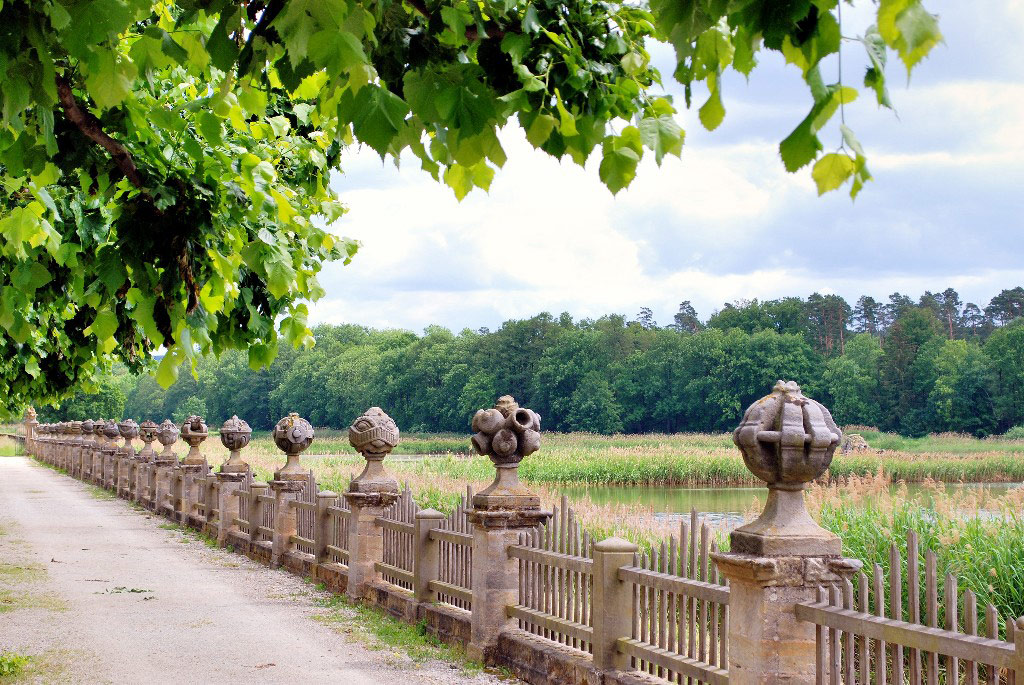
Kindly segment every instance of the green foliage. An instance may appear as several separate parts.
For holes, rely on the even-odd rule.
[[[824,383],[830,397],[829,408],[836,421],[841,425],[860,423],[877,426],[881,419],[878,372],[882,349],[878,339],[865,332],[856,336],[846,343],[845,354],[827,361],[824,377]]]
[[[698,111],[702,125],[713,130],[726,115],[720,75],[730,67],[749,75],[762,48],[779,52],[800,69],[814,98],[812,112],[779,149],[791,171],[813,161],[823,146],[817,137],[837,109],[856,95],[850,86],[822,84],[818,64],[839,50],[837,1],[791,3],[779,11],[761,1],[655,0],[649,5],[588,2],[352,2],[195,2],[191,0],[8,0],[0,4],[0,173],[5,197],[0,204],[0,361],[4,411],[62,399],[120,360],[134,372],[154,369],[160,385],[169,387],[201,357],[240,349],[252,368],[266,368],[282,347],[310,344],[307,303],[324,295],[316,277],[325,262],[352,259],[359,245],[325,230],[345,212],[327,184],[345,149],[359,143],[395,160],[406,150],[437,180],[448,184],[460,199],[474,188],[487,188],[506,157],[496,132],[515,121],[535,148],[582,165],[600,149],[599,176],[614,193],[629,185],[643,156],[680,155],[684,135],[645,46],[652,40],[671,41],[678,55],[677,75],[690,99],[693,81],[704,81],[711,95]],[[878,6],[878,30],[866,35],[870,86],[886,106],[884,62],[891,48],[912,68],[941,38],[934,20],[916,0],[888,0]],[[844,131],[842,144],[857,155],[820,161],[814,176],[824,190],[852,179],[853,194],[868,177],[860,149]]]
[[[994,332],[986,342],[984,349],[990,360],[996,391],[995,395],[996,411],[1000,424],[1006,427],[1024,424],[1024,319],[1019,319]]]
[[[77,393],[61,404],[59,408],[46,407],[41,409],[39,416],[41,421],[48,422],[93,419],[100,417],[118,419],[126,416],[126,397],[116,378],[105,377],[92,384],[93,390]]]
[[[15,678],[21,675],[30,662],[32,657],[11,652],[3,651],[0,655],[0,677],[7,678]]]
[[[198,416],[205,417],[207,413],[206,401],[202,398],[194,395],[188,397],[176,408],[172,414],[172,418],[175,423],[180,425],[190,416]]]
[[[571,395],[567,422],[571,430],[604,434],[610,434],[623,431],[620,416],[620,411],[607,380],[594,370],[583,377]]]
[[[1024,424],[1012,427],[1003,434],[1002,438],[1009,440],[1024,440]]]

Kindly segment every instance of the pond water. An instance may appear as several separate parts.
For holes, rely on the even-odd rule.
[[[587,498],[596,504],[609,504],[634,505],[652,510],[656,518],[672,520],[689,516],[691,509],[695,509],[707,522],[734,525],[742,522],[744,512],[751,511],[761,512],[768,492],[765,487],[600,486],[582,487],[560,486],[559,490],[573,499]],[[945,487],[947,492],[985,487],[994,495],[1003,495],[1012,489],[1023,485],[1015,483],[946,483]],[[922,484],[910,483],[907,487],[908,497],[923,497],[928,490]]]

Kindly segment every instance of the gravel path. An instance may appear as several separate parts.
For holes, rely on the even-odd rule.
[[[401,680],[407,683],[498,683],[498,678],[487,674],[469,675],[450,664],[441,661],[413,662],[406,654],[360,637],[345,620],[317,621],[327,611],[317,602],[329,597],[291,574],[266,568],[239,555],[212,548],[179,531],[166,529],[167,522],[77,481],[18,457],[0,458],[0,650],[35,656],[28,673],[41,682],[279,683],[305,681],[365,685]]]

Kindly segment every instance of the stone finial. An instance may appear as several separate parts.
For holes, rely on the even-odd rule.
[[[512,396],[507,395],[500,398],[491,409],[477,411],[472,420],[472,428],[475,433],[472,438],[472,445],[479,454],[488,456],[497,469],[496,478],[490,486],[473,497],[474,508],[491,510],[504,509],[538,510],[540,505],[539,497],[529,492],[518,480],[518,467],[522,459],[538,450],[540,446],[540,416],[532,410],[520,407]]]
[[[295,480],[301,480],[307,478],[308,474],[302,470],[299,459],[299,454],[310,446],[314,437],[314,431],[310,423],[293,411],[277,422],[273,430],[272,435],[278,448],[286,453],[287,461],[283,468],[275,472],[274,477],[276,481]]]
[[[173,445],[177,442],[180,432],[177,426],[167,418],[160,425],[156,434],[157,439],[164,448],[157,458],[161,461],[176,461],[177,457],[173,449]]]
[[[26,408],[24,415],[24,422],[28,423],[29,422],[36,421],[37,417],[36,410],[31,406]]]
[[[73,421],[69,423],[69,431],[71,435],[73,440],[77,442],[81,442],[82,432],[83,432],[82,427],[83,421]]]
[[[139,426],[133,419],[125,419],[118,423],[119,434],[124,440],[122,448],[135,450],[132,445],[133,440],[139,436]]]
[[[842,435],[827,409],[819,403],[804,396],[796,382],[779,380],[770,394],[758,400],[748,408],[733,437],[749,470],[768,485],[769,493],[765,509],[758,519],[733,531],[731,537],[731,552],[773,556],[830,556],[841,554],[841,543],[838,537],[817,525],[806,510],[803,492],[808,483],[821,476],[829,466]]]
[[[202,455],[199,448],[200,444],[208,438],[208,429],[202,417],[191,415],[183,423],[180,430],[180,436],[190,447],[189,452],[183,460],[182,464],[187,465],[202,464],[206,464],[206,460]]]
[[[366,465],[361,473],[351,481],[348,492],[375,493],[398,493],[398,482],[384,471],[383,460],[401,440],[399,430],[393,419],[379,407],[371,407],[354,421],[349,430],[349,443],[366,459]]]
[[[240,450],[247,446],[251,440],[252,430],[246,421],[240,419],[235,415],[223,423],[220,431],[220,438],[222,445],[230,451],[229,457],[221,467],[221,473],[246,473],[249,469],[249,465],[241,459]]]
[[[92,419],[87,419],[82,421],[82,432],[86,439],[91,440],[93,436],[95,424]]]
[[[105,446],[112,447],[115,445],[115,441],[120,435],[120,431],[116,422],[112,419],[105,421],[103,426],[102,433],[105,438]]]
[[[159,427],[156,423],[151,420],[145,420],[139,426],[139,437],[144,441],[144,448],[139,452],[138,456],[146,461],[151,461],[156,457],[156,453],[151,444],[157,439]]]

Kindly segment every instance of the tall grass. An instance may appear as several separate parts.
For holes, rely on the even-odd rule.
[[[760,484],[746,468],[729,434],[629,435],[603,436],[588,434],[545,434],[543,450],[523,461],[520,472],[524,480],[532,484],[571,485],[687,485],[718,486]],[[887,434],[864,432],[875,451],[836,456],[826,478],[837,479],[874,474],[881,469],[895,480],[919,482],[931,479],[952,482],[1003,482],[1024,481],[1024,441],[981,440],[955,434],[914,439]],[[403,437],[388,465],[397,472],[413,475],[445,477],[467,480],[490,480],[494,469],[486,458],[468,454],[468,436],[416,434]],[[320,474],[340,465],[347,469],[362,462],[349,445],[343,431],[318,431],[316,440],[303,461]],[[268,466],[283,458],[268,434],[259,434],[243,454],[250,461],[265,462]],[[226,454],[214,435],[203,446],[212,463]],[[401,455],[433,455],[428,459],[401,461]]]
[[[935,552],[941,594],[947,572],[957,579],[960,593],[969,589],[977,594],[980,614],[989,603],[996,607],[1003,619],[1024,616],[1024,488],[1015,488],[998,497],[982,487],[950,493],[938,482],[929,483],[930,496],[909,498],[905,487],[892,488],[889,477],[879,474],[871,477],[854,477],[841,484],[813,489],[808,497],[812,513],[821,524],[842,537],[844,555],[863,561],[868,574],[875,563],[880,564],[888,581],[890,544],[896,543],[905,575],[907,558],[906,540],[908,531],[917,531],[919,539],[919,567],[924,570],[927,550]],[[923,602],[924,584],[922,580],[919,602]]]

